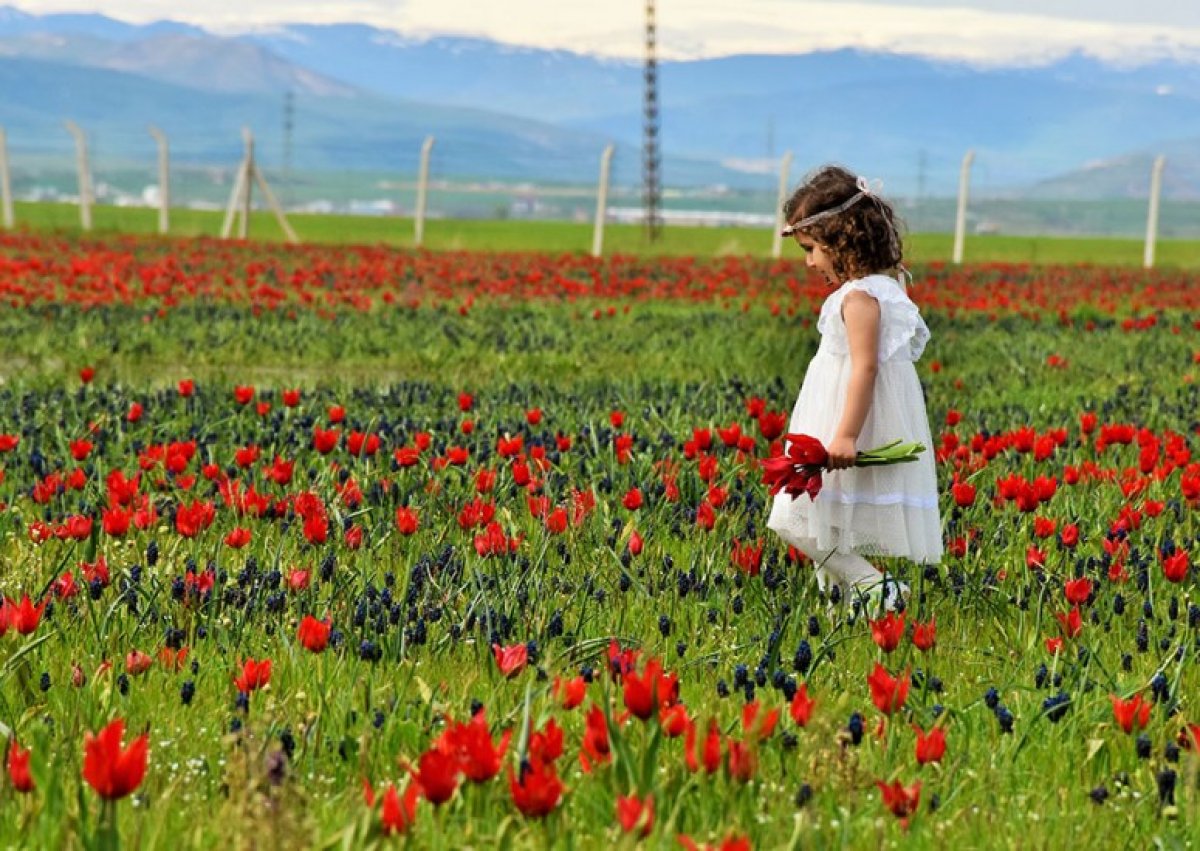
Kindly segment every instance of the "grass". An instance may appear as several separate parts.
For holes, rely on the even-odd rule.
[[[425,246],[433,250],[588,252],[592,244],[592,227],[588,224],[547,221],[430,220],[426,222]],[[980,235],[967,238],[964,253],[966,263],[1090,264],[1100,266],[1140,266],[1143,259],[1143,243],[1135,239]],[[605,229],[605,253],[714,256],[731,255],[769,255],[772,239],[768,231],[745,228],[667,228],[659,241],[648,245],[643,230],[637,226],[610,224]],[[414,240],[412,219],[334,215],[296,214],[289,219],[302,240],[318,243],[385,244],[411,248]],[[95,233],[156,233],[157,211],[141,208],[95,206],[93,212]],[[79,231],[78,208],[67,204],[23,203],[15,207],[18,224],[37,230]],[[219,235],[223,214],[215,211],[172,210],[172,233],[179,236]],[[910,235],[907,255],[914,263],[948,261],[952,253],[952,235],[918,233]],[[1157,246],[1157,265],[1168,268],[1200,268],[1200,240],[1161,240]],[[284,237],[272,215],[258,211],[251,216],[251,237],[279,242]]]
[[[756,395],[774,412],[790,409],[817,337],[797,316],[771,315],[765,294],[746,311],[719,303],[640,302],[596,320],[582,303],[481,301],[464,316],[443,304],[332,316],[185,303],[154,319],[144,304],[80,310],[58,305],[0,312],[0,433],[21,438],[0,460],[0,593],[37,596],[69,572],[80,589],[53,604],[34,633],[0,635],[0,724],[32,751],[33,793],[0,792],[0,847],[103,847],[108,813],[128,848],[372,848],[386,845],[360,784],[404,786],[421,753],[479,700],[494,735],[514,731],[503,764],[516,770],[534,729],[562,727],[564,799],[544,821],[517,813],[506,777],[464,786],[440,809],[422,800],[408,846],[423,848],[676,849],[679,832],[709,843],[744,834],[759,848],[1189,847],[1200,812],[1200,755],[1177,744],[1181,726],[1200,719],[1200,615],[1196,567],[1174,584],[1161,567],[1167,549],[1200,552],[1200,516],[1181,488],[1197,446],[1194,315],[1183,308],[1139,331],[1101,315],[1093,328],[986,311],[928,312],[933,339],[918,368],[937,446],[994,438],[1006,445],[988,461],[980,450],[938,464],[941,512],[951,550],[936,568],[884,560],[915,586],[909,621],[937,620],[937,647],[921,654],[907,638],[890,654],[875,646],[868,623],[828,613],[810,574],[764,526],[768,499],[754,464],[723,445],[715,429],[736,423],[766,449],[745,402]],[[681,701],[702,732],[715,720],[725,763],[711,774],[687,770],[681,739],[665,739],[654,720],[621,722],[623,688],[605,673],[611,637],[679,675]],[[110,469],[134,476],[150,446],[195,440],[191,485],[149,462],[138,488],[158,509],[147,529],[33,543],[30,530],[108,505]],[[81,778],[84,735],[119,717],[150,737],[150,765],[136,793],[107,807]],[[296,510],[262,518],[227,507],[205,467],[276,497],[317,494],[329,521],[329,540],[309,543]],[[499,455],[500,438],[519,435],[540,494],[572,514],[580,492],[594,493],[596,508],[558,534],[532,512],[514,460]],[[727,769],[730,742],[746,743],[741,712],[750,698],[784,713],[774,734],[753,748],[758,763],[745,783]],[[512,556],[481,555],[459,516],[471,500],[493,501],[503,532],[524,537]],[[913,680],[905,708],[882,724],[865,682],[875,662]],[[655,828],[640,843],[616,826],[615,798],[632,792],[656,796]],[[1080,575],[1094,582],[1078,635],[1051,653],[1045,640],[1061,635],[1065,582]],[[585,773],[578,760],[590,704],[606,713],[613,759]],[[710,429],[716,483],[726,494],[709,532],[696,523],[699,507],[717,499],[685,445]],[[1056,492],[1029,512],[995,498],[1001,480],[1055,478]],[[905,827],[881,805],[876,781],[922,782],[919,807]],[[1116,724],[1110,699],[1157,694],[1146,729],[1129,735]],[[339,637],[319,656],[300,647],[296,629],[303,615],[329,618]],[[928,729],[938,718],[948,737],[943,760],[918,767],[911,723]],[[273,660],[271,683],[241,699],[232,680],[246,658]],[[177,530],[177,509],[198,500],[217,504],[212,526],[189,538]],[[1102,427],[1135,423],[1139,437],[1102,449],[1078,417],[1094,410]],[[498,670],[489,646],[535,643],[532,662],[509,678]],[[583,707],[563,710],[552,682],[594,672]],[[790,719],[785,689],[803,682],[818,704],[805,728]],[[1098,272],[1110,300],[1144,298],[1138,280]],[[85,480],[35,502],[35,484],[78,468]],[[415,444],[421,431],[432,441],[415,467],[393,465],[391,450]],[[757,573],[733,565],[734,542],[764,545]],[[350,431],[379,435],[379,454],[352,456],[345,448]],[[338,427],[340,445],[327,456],[312,449],[314,428]],[[263,470],[276,456],[296,462],[290,484],[271,482]],[[1052,442],[1045,458],[1017,447],[1023,429]],[[419,511],[420,529],[404,536],[394,520],[401,505]],[[955,476],[978,488],[974,503],[958,506],[950,488]],[[164,645],[190,647],[181,670],[158,659]],[[84,574],[103,554],[112,582],[89,585]],[[434,465],[453,445],[470,449],[467,465]],[[234,401],[234,386],[248,384],[269,410]],[[636,438],[628,464],[613,449],[618,432]],[[155,659],[140,675],[126,668],[135,649]],[[253,532],[243,550],[224,543],[235,526]],[[212,578],[211,593],[189,593],[187,576]],[[1137,473],[1148,446],[1162,475]],[[1073,547],[1055,534],[1073,522],[1081,534]],[[182,398],[175,382],[196,377],[196,395]],[[87,436],[95,445],[79,460],[70,444]],[[547,470],[531,462],[536,445],[549,449]],[[299,404],[285,407],[280,390],[300,387]],[[623,496],[636,486],[646,503],[628,509]],[[236,453],[253,445],[260,458],[242,467]],[[364,532],[357,550],[342,535],[350,525]],[[496,471],[496,483],[481,492],[479,470]],[[1030,547],[1045,551],[1043,567],[1028,567]],[[646,536],[640,555],[629,550],[632,530]],[[1070,486],[1068,466],[1095,470]],[[1172,801],[1159,797],[1165,777],[1176,781]],[[84,363],[98,370],[88,386],[77,377]],[[333,404],[346,407],[342,424],[329,422]]]

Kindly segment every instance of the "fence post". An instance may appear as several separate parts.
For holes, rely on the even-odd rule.
[[[420,247],[423,241],[428,185],[430,155],[434,142],[434,136],[430,135],[425,139],[421,149],[414,223],[414,247]]]
[[[963,259],[963,252],[965,236],[967,206],[969,193],[970,171],[975,155],[974,150],[968,150],[963,158],[961,167],[954,241],[952,259],[954,264],[961,264]]]
[[[790,168],[793,157],[792,151],[787,151],[781,159],[775,215],[771,254],[772,258],[777,259],[781,256],[783,239],[781,231],[785,224],[784,220],[783,207],[786,200]]]
[[[169,151],[167,138],[163,132],[154,125],[150,125],[148,131],[157,143],[158,151],[159,210],[158,223],[158,230],[160,234],[167,234],[169,230],[170,191],[169,182]]]
[[[2,225],[6,230],[14,227],[14,216],[11,183],[7,153],[6,135],[4,129],[0,126],[0,215],[2,215]]]
[[[611,142],[605,148],[601,156],[594,226],[592,249],[592,257],[602,257],[603,237],[607,206],[607,199],[611,162],[614,151],[614,146]]]
[[[1165,156],[1159,155],[1153,161],[1146,235],[1145,239],[1143,267],[1150,270],[1154,265],[1156,241],[1158,229],[1160,200],[1162,184],[1162,176],[1165,164]]]
[[[92,190],[89,167],[87,146],[85,134],[75,122],[67,119],[65,126],[75,139],[79,194],[80,217],[82,230],[88,233],[92,228],[92,216],[91,212]]]

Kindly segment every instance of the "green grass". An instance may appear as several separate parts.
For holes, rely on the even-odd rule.
[[[119,717],[150,738],[150,766],[137,793],[114,806],[125,848],[387,848],[361,796],[361,779],[405,785],[410,764],[479,699],[494,732],[514,730],[505,765],[517,767],[526,716],[539,729],[552,717],[564,730],[564,800],[545,822],[519,816],[502,777],[463,788],[439,810],[422,801],[407,848],[676,850],[678,832],[714,844],[731,833],[750,835],[754,848],[1189,848],[1200,813],[1199,755],[1170,752],[1183,723],[1200,721],[1196,554],[1200,552],[1200,510],[1181,497],[1182,469],[1138,479],[1139,442],[1101,449],[1079,429],[1079,412],[1098,411],[1104,424],[1135,423],[1183,465],[1182,449],[1196,455],[1195,337],[1183,310],[1139,332],[1101,315],[1092,331],[1014,315],[928,312],[933,338],[918,368],[936,441],[1033,429],[1067,436],[1044,460],[1010,446],[988,462],[938,465],[945,537],[970,543],[931,571],[900,560],[883,561],[915,586],[911,620],[937,620],[938,647],[923,655],[907,640],[885,656],[864,621],[828,615],[808,565],[794,565],[765,523],[767,496],[756,468],[713,437],[717,484],[729,493],[710,532],[698,528],[693,513],[710,492],[684,442],[734,422],[758,438],[745,401],[759,395],[771,410],[789,410],[818,336],[797,317],[711,303],[640,302],[597,321],[584,303],[482,301],[463,316],[449,304],[322,316],[187,302],[153,319],[146,304],[79,310],[60,305],[0,311],[0,434],[21,435],[18,448],[0,455],[0,593],[35,595],[104,554],[113,584],[60,601],[32,635],[0,635],[0,724],[31,750],[36,791],[20,796],[0,780],[0,847],[98,848],[104,807],[81,778],[84,735]],[[763,708],[785,710],[750,782],[686,770],[680,740],[663,741],[653,721],[613,725],[614,760],[586,775],[579,766],[583,713],[559,708],[550,683],[596,667],[587,698],[619,715],[624,697],[603,669],[612,636],[677,672],[687,712],[701,725],[717,720],[724,742],[744,739],[739,665]],[[324,545],[306,543],[299,522],[235,515],[202,475],[187,491],[152,468],[139,487],[159,504],[159,521],[124,538],[30,541],[30,526],[105,507],[110,469],[133,475],[147,446],[193,439],[199,446],[188,473],[210,464],[275,497],[312,491],[327,505],[333,535]],[[555,505],[573,506],[575,489],[595,491],[596,507],[585,521],[555,536],[528,510],[528,493],[496,446],[504,434],[554,447],[558,432],[574,438],[543,475],[542,491]],[[477,495],[477,470],[496,470],[496,520],[524,539],[513,558],[480,557],[458,514]],[[1109,695],[1147,694],[1158,674],[1170,695],[1150,714],[1147,757],[1114,722]],[[1045,650],[1065,609],[1063,582],[1081,572],[1097,584],[1080,632],[1058,656]],[[882,727],[865,680],[875,662],[915,676],[905,709]],[[1030,513],[993,502],[997,481],[1012,476],[1058,478],[1057,494]],[[614,798],[634,791],[656,795],[655,830],[639,844],[615,826]],[[875,780],[922,781],[920,809],[906,829],[882,807]],[[1105,541],[1127,507],[1144,511],[1128,534],[1128,582],[1109,581]],[[156,656],[170,635],[190,648],[187,666],[124,674],[131,650]],[[509,680],[496,671],[489,644],[537,641],[539,660]],[[916,766],[912,722],[928,728],[937,715],[947,729],[947,753],[939,765]],[[318,656],[299,646],[296,626],[304,614],[330,618],[343,640]],[[169,511],[201,498],[218,502],[214,525],[189,539],[176,532]],[[789,718],[775,673],[806,683],[817,708],[803,730]],[[232,677],[244,658],[273,660],[271,684],[239,703]],[[345,405],[340,448],[325,457],[309,448],[331,405]],[[32,488],[50,472],[81,469],[86,483],[36,504]],[[730,562],[735,540],[764,543],[762,572],[748,576]],[[1185,583],[1165,580],[1159,552],[1169,544],[1193,553]],[[433,439],[419,466],[394,469],[390,454],[426,430]],[[1035,535],[1036,517],[1080,526],[1076,549]],[[384,445],[377,457],[353,457],[343,448],[349,431],[376,432]],[[614,458],[612,410],[626,413],[621,431],[638,439],[628,465]],[[185,597],[182,579],[213,566],[211,598]],[[296,461],[294,481],[283,487],[261,473],[276,455]],[[436,469],[429,461],[450,446],[470,447],[470,464]],[[979,488],[974,505],[956,507],[949,485],[956,474]],[[393,521],[400,504],[420,510],[421,529],[405,538]],[[1103,285],[1112,299],[1145,297],[1134,275]],[[1113,474],[1066,485],[1065,467],[1088,462]],[[233,386],[250,383],[269,411],[234,402]],[[1015,721],[1009,735],[986,703],[991,688]],[[252,543],[236,552],[222,542],[235,526],[252,529]],[[1159,777],[1176,771],[1175,805],[1159,804]],[[361,550],[341,542],[343,521],[365,530]],[[69,443],[90,434],[96,445],[84,461],[73,459]],[[364,493],[357,507],[338,494],[348,475]],[[312,571],[308,589],[286,590],[292,569]],[[1030,545],[1047,551],[1045,569],[1026,567]],[[254,444],[258,462],[236,468],[235,452]],[[647,538],[640,556],[625,550],[633,527]],[[174,382],[196,377],[197,395],[181,399]],[[851,745],[851,714],[862,713],[865,736]],[[647,494],[635,512],[621,498],[633,486]],[[279,390],[300,387],[300,405],[286,409]],[[673,470],[680,501],[668,500],[662,475]],[[1047,713],[1046,699],[1067,699],[1062,718]],[[81,386],[77,369],[95,366],[95,382]],[[460,410],[459,392],[475,394],[472,411]],[[126,417],[133,401],[145,406],[140,422]]]
[[[432,220],[426,222],[425,246],[433,250],[588,252],[592,246],[592,227],[587,224],[548,221]],[[1143,243],[1136,239],[1064,237],[985,236],[970,236],[965,243],[964,260],[969,263],[1086,264],[1112,266],[1140,266],[1143,259]],[[605,253],[714,256],[745,255],[768,256],[773,239],[767,230],[743,228],[666,228],[660,240],[649,244],[641,227],[610,224],[605,229]],[[414,240],[412,219],[334,215],[294,214],[289,219],[301,240],[318,243],[387,244],[410,248]],[[67,204],[21,203],[16,208],[17,224],[34,229],[79,233],[78,208]],[[157,211],[141,208],[93,207],[94,232],[148,234],[157,232]],[[172,234],[179,236],[219,235],[223,214],[218,211],[172,210]],[[912,263],[949,261],[952,251],[952,235],[920,232],[909,237],[907,254]],[[1157,247],[1157,265],[1169,268],[1200,268],[1200,240],[1161,240]],[[272,214],[257,211],[251,218],[251,238],[276,241],[284,238]],[[783,251],[794,252],[787,244]]]

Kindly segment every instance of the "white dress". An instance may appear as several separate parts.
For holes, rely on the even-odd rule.
[[[848,291],[861,290],[877,300],[880,306],[879,365],[871,405],[856,444],[860,452],[897,440],[918,442],[927,447],[916,462],[824,472],[822,489],[814,501],[804,494],[794,499],[783,491],[775,497],[767,526],[808,555],[837,551],[867,555],[904,557],[921,563],[938,563],[943,547],[933,447],[923,393],[914,366],[929,339],[929,330],[899,281],[882,274],[845,282],[823,304],[817,326],[821,336],[819,348],[810,363],[790,421],[789,432],[810,435],[829,445],[842,415],[851,368],[848,337],[840,308]]]

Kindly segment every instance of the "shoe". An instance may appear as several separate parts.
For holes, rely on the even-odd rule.
[[[815,571],[820,596],[826,601],[826,613],[831,617],[836,616],[838,612],[850,598],[850,587],[842,582],[838,576],[822,566],[818,566]]]

